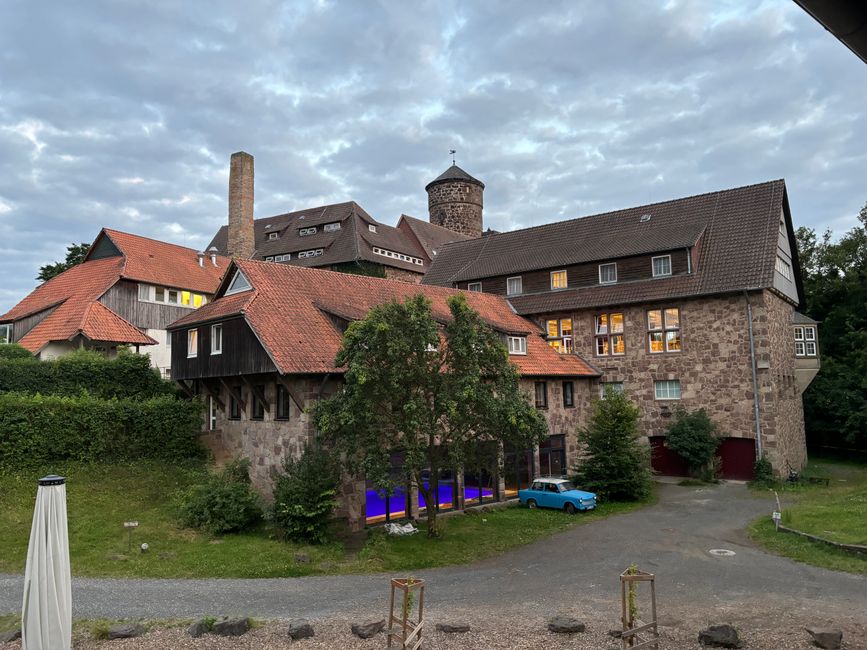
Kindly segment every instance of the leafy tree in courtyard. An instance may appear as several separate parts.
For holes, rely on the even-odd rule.
[[[528,447],[541,441],[546,433],[546,423],[519,388],[517,370],[510,362],[501,337],[482,321],[460,294],[448,300],[452,319],[440,331],[432,315],[429,301],[421,294],[402,303],[392,302],[374,308],[363,320],[350,324],[335,362],[346,367],[344,388],[336,395],[315,405],[314,421],[329,448],[345,457],[348,471],[362,474],[383,491],[394,487],[389,471],[391,451],[403,451],[406,475],[415,481],[427,504],[437,503],[439,471],[477,461],[479,449],[497,447],[490,442]],[[427,507],[428,535],[437,537],[436,507]]]
[[[802,227],[796,232],[804,289],[804,312],[821,323],[818,336],[822,363],[821,371],[804,394],[805,427],[809,444],[822,446],[867,449],[867,306],[867,204],[858,215],[859,224],[836,241],[832,241],[832,233],[828,230],[819,238],[814,230]]]
[[[72,244],[68,246],[65,261],[41,266],[36,280],[47,281],[69,269],[83,262],[90,245],[83,242],[79,244]]]
[[[691,474],[706,480],[713,480],[716,474],[714,466],[715,453],[721,441],[716,423],[711,420],[704,409],[688,412],[680,407],[675,414],[675,420],[668,428],[665,443],[667,447],[682,457],[686,462],[690,469]]]
[[[624,393],[607,388],[604,399],[595,401],[588,427],[578,430],[578,441],[584,448],[584,457],[574,469],[573,480],[579,488],[593,491],[607,500],[640,500],[648,497],[651,491],[651,476],[649,448],[641,442],[637,425],[639,414],[638,407],[631,402]]]
[[[271,513],[272,520],[285,532],[287,538],[295,541],[321,544],[327,541],[330,534],[329,526],[332,512],[336,504],[336,499],[339,483],[339,470],[334,461],[333,456],[319,446],[308,446],[297,460],[288,456],[283,464],[284,473],[277,478],[273,492],[274,501]]]

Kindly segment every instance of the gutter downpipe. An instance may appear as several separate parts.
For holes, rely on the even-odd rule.
[[[762,433],[760,417],[759,395],[757,377],[756,358],[752,311],[751,305],[747,291],[745,289],[743,293],[746,303],[751,362],[754,408],[756,439],[756,448],[757,460],[760,460],[763,456]]]

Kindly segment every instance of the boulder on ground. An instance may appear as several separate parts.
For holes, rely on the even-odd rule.
[[[805,629],[811,636],[815,645],[826,650],[839,650],[842,646],[842,639],[843,635],[842,630],[834,628],[825,628],[810,626]]]
[[[215,634],[221,636],[240,636],[246,633],[250,628],[250,618],[223,618],[214,623],[211,630]]]
[[[549,620],[548,625],[548,630],[557,633],[578,633],[585,632],[586,626],[582,621],[571,617],[563,616],[557,616]]]
[[[382,631],[385,627],[385,620],[383,619],[357,623],[352,624],[351,629],[352,633],[362,639],[367,639],[372,637]]]
[[[608,631],[608,635],[614,638],[622,638],[623,632],[622,630],[618,629],[611,629]]]
[[[0,644],[7,643],[17,640],[21,638],[21,629],[17,629],[1,633],[0,634]]]
[[[726,624],[720,625],[713,625],[700,632],[698,638],[699,643],[705,646],[727,648],[740,648],[741,644],[737,630],[733,626]]]
[[[143,635],[146,631],[145,627],[140,624],[123,624],[110,627],[108,631],[107,638],[110,640],[117,639],[134,638]]]
[[[470,625],[465,623],[438,623],[434,626],[436,630],[447,634],[462,633],[470,632]]]
[[[306,638],[314,637],[314,630],[311,624],[307,620],[303,620],[290,621],[288,629],[288,636],[293,640],[298,640]]]
[[[187,629],[187,634],[194,638],[198,638],[210,631],[210,626],[208,622],[203,619],[190,625]]]

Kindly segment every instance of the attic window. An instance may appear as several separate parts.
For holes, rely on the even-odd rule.
[[[299,259],[303,258],[319,256],[323,255],[323,249],[314,249],[316,250],[302,251],[297,254]]]
[[[299,229],[299,235],[302,236],[306,236],[314,234],[317,232],[317,228],[315,226],[311,227],[303,228]]]
[[[377,230],[376,226],[372,224],[368,224],[368,228],[370,232],[372,232],[376,233],[377,231]]]
[[[651,221],[652,215],[648,213],[640,215],[640,223],[646,223]]]
[[[527,342],[526,337],[510,336],[508,338],[508,349],[510,355],[527,355]]]
[[[270,240],[274,240],[278,239],[279,235],[279,233],[275,232],[271,232],[269,233],[268,234],[268,239]]]
[[[328,232],[340,230],[341,226],[340,222],[336,222],[332,223],[328,223],[323,225],[323,231]]]
[[[245,276],[238,270],[233,278],[225,295],[229,295],[246,291],[253,288]]]
[[[266,263],[267,262],[271,262],[274,261],[274,257],[273,256],[269,256],[265,258]]]

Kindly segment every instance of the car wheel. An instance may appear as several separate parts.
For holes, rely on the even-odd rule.
[[[531,499],[530,498],[527,502],[528,507],[531,509],[535,509],[537,508],[537,504],[535,500]]]
[[[577,510],[574,504],[570,502],[567,502],[564,508],[566,513],[570,515],[571,515],[575,514]]]

